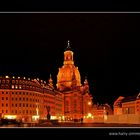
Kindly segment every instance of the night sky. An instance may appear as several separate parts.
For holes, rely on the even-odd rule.
[[[87,76],[89,83],[91,92],[95,101],[100,103],[107,103],[111,104],[121,95],[128,96],[138,94],[140,90],[140,41],[140,14],[108,13],[110,14],[102,13],[64,13],[63,14],[57,13],[53,14],[49,13],[30,13],[2,14],[1,12],[0,17],[0,75],[23,76],[33,78],[39,78],[47,81],[51,72],[55,85],[56,83],[56,77],[58,72],[58,68],[63,65],[63,53],[67,45],[67,40],[70,40],[71,47],[74,52],[75,65],[79,68],[83,84],[84,77]]]

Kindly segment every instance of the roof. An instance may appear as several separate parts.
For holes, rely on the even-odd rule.
[[[138,95],[132,95],[134,96],[129,96],[124,98],[123,100],[122,98],[122,102],[126,102],[135,101]]]

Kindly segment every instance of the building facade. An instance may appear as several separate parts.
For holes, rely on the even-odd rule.
[[[56,88],[54,88],[53,83],[51,76],[47,83],[39,78],[35,79],[17,77],[13,77],[5,76],[0,77],[0,116],[4,118],[13,119],[19,119],[23,121],[35,121],[39,119],[46,119],[47,113],[47,109],[49,106],[50,110],[51,119],[58,119],[62,121],[69,121],[74,120],[78,121],[84,118],[84,116],[88,116],[91,112],[93,103],[91,93],[90,95],[88,81],[86,77],[82,86],[81,81],[81,77],[78,68],[74,66],[73,52],[71,49],[69,42],[68,41],[68,45],[64,53],[64,60],[63,65],[58,71]]]
[[[48,86],[52,83],[46,84],[43,80],[26,78],[15,77],[11,77],[5,76],[7,77],[0,77],[0,113],[2,117],[12,119],[12,118],[21,119],[27,121],[33,121],[37,119],[41,119],[46,118],[47,112],[47,108],[49,105],[51,109],[50,111],[52,119],[54,118],[58,118],[63,115],[63,94],[59,92],[54,90],[51,86]]]
[[[70,46],[69,42],[68,40],[68,45],[65,51],[64,52],[64,60],[63,65],[59,70],[57,77],[57,82],[56,87],[57,85],[57,90],[63,93],[64,97],[64,113],[65,119],[66,121],[73,120],[77,120],[83,119],[83,116],[86,116],[90,111],[91,113],[92,98],[91,94],[90,94],[88,82],[87,78],[86,77],[83,86],[81,83],[81,77],[80,73],[78,69],[79,68],[74,65],[73,53],[74,54]]]
[[[125,97],[121,96],[114,102],[114,115],[129,114],[134,114],[139,115],[140,113],[140,92],[139,94],[132,96]]]

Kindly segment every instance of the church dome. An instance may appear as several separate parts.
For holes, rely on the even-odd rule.
[[[77,84],[75,85],[80,86],[81,81],[80,74],[78,68],[73,65],[74,66],[68,65],[65,66],[63,66],[63,67],[59,69],[58,76],[57,75],[58,82],[62,83],[63,82],[71,82],[75,80],[76,80],[76,82]]]
[[[62,67],[58,69],[60,70],[59,71],[57,77],[57,88],[60,90],[70,89],[74,86],[76,87],[81,86],[81,79],[80,74],[78,68],[79,67],[75,67],[73,59],[73,52],[71,50],[67,49],[66,50],[64,53],[64,62]]]

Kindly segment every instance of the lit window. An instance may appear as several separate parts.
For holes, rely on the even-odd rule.
[[[9,76],[6,76],[6,78],[9,78]]]
[[[18,87],[16,84],[15,86],[16,90]]]
[[[21,85],[19,85],[19,89],[21,89]]]

